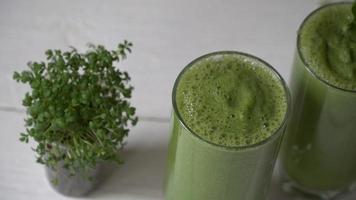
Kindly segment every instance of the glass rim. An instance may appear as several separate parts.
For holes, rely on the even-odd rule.
[[[214,147],[221,148],[225,150],[234,150],[232,151],[241,150],[252,149],[267,143],[273,140],[282,134],[285,131],[281,131],[286,124],[290,116],[291,108],[291,98],[289,90],[286,83],[280,74],[269,64],[263,60],[257,57],[250,54],[237,51],[230,51],[226,50],[224,51],[218,51],[206,54],[199,57],[187,64],[179,74],[176,79],[173,87],[172,98],[173,112],[177,117],[180,124],[188,131],[190,135],[194,137],[200,141]],[[286,97],[286,101],[287,107],[282,121],[277,129],[273,131],[273,133],[268,137],[256,143],[240,146],[228,146],[214,143],[200,136],[188,126],[183,118],[179,112],[176,100],[176,94],[178,85],[183,74],[192,67],[198,62],[202,60],[211,57],[218,55],[236,55],[248,58],[256,61],[260,63],[269,70],[273,73],[280,82],[283,87],[284,92]]]
[[[330,87],[335,89],[350,93],[356,93],[356,90],[343,88],[333,84],[329,82],[317,74],[310,66],[306,61],[304,55],[301,50],[301,33],[304,26],[309,19],[315,15],[320,11],[328,7],[338,5],[351,4],[352,6],[352,2],[348,2],[344,1],[346,2],[341,2],[329,3],[318,8],[313,11],[305,18],[301,24],[298,29],[297,36],[297,49],[298,55],[301,60],[303,64],[305,69],[314,77],[318,80]]]

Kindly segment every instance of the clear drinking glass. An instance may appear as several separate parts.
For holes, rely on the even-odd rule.
[[[253,56],[243,53],[226,51],[213,53],[200,57],[188,64],[176,79],[173,90],[172,99],[173,109],[171,121],[171,137],[169,147],[168,167],[165,194],[166,200],[254,200],[262,200],[266,198],[276,158],[279,150],[281,138],[284,133],[290,105],[289,98],[289,93],[286,85],[281,76],[267,63]],[[252,145],[239,147],[228,147],[215,144],[202,138],[189,128],[177,109],[176,98],[177,86],[181,78],[189,68],[193,67],[196,63],[209,58],[218,58],[222,55],[241,55],[256,62],[261,63],[273,73],[280,81],[283,86],[286,95],[287,103],[287,110],[283,121],[275,132],[268,138],[258,143]]]
[[[281,162],[285,177],[285,181],[284,188],[289,192],[296,194],[304,199],[336,199],[354,188],[356,181],[356,91],[339,88],[331,84],[317,75],[309,65],[305,61],[300,40],[300,33],[297,42],[297,46],[291,78],[290,86],[293,105],[293,109],[290,122],[288,125],[281,151]],[[303,30],[303,26],[310,17],[318,14],[318,12],[328,6],[340,5],[340,3],[323,6],[310,14],[304,21],[299,29],[299,33]]]

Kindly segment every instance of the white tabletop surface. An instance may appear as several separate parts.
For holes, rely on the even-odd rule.
[[[279,71],[288,82],[295,45],[296,31],[303,18],[320,5],[320,1],[316,0],[149,0],[120,0],[98,1],[47,0],[39,1],[0,0],[0,123],[1,127],[0,142],[0,200],[27,199],[69,199],[54,192],[49,186],[45,178],[43,167],[35,162],[34,153],[30,150],[30,146],[18,142],[19,133],[24,130],[23,124],[24,111],[21,105],[21,100],[27,88],[13,81],[12,76],[14,70],[26,69],[26,63],[31,60],[40,60],[44,58],[43,51],[49,48],[65,49],[69,46],[75,46],[80,50],[85,48],[88,42],[103,44],[109,48],[114,48],[118,42],[127,39],[134,43],[133,54],[119,66],[130,73],[135,90],[133,96],[133,104],[137,107],[140,120],[138,126],[133,128],[128,139],[128,144],[122,153],[126,161],[125,164],[109,172],[105,182],[87,198],[92,199],[142,200],[155,199],[163,199],[162,191],[167,151],[167,143],[169,135],[169,120],[171,105],[170,96],[174,80],[181,69],[194,58],[206,53],[219,50],[236,50],[253,54],[267,61]],[[282,193],[278,184],[278,172],[274,176],[269,200],[285,200],[290,199]],[[350,200],[356,198],[351,196]]]

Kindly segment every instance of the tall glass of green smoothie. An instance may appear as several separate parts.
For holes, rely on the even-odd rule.
[[[295,192],[306,200],[308,196],[314,199],[336,199],[345,194],[355,186],[356,180],[356,32],[352,32],[352,3],[337,3],[324,6],[311,13],[304,21],[298,31],[297,47],[291,79],[291,93],[293,106],[291,119],[287,129],[281,152],[281,161],[287,180],[284,186],[291,192]]]
[[[225,51],[208,54],[198,58],[190,63],[179,75],[175,83],[172,97],[173,105],[171,137],[169,147],[168,167],[165,194],[166,200],[262,200],[266,198],[272,173],[289,112],[289,95],[287,87],[280,75],[268,64],[260,59],[250,55],[237,52]]]

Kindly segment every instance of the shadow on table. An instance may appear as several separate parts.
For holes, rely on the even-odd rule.
[[[105,197],[105,198],[116,197],[142,197],[142,199],[163,199],[163,189],[167,152],[167,145],[161,144],[163,145],[137,145],[126,148],[120,153],[125,160],[124,164],[119,166],[114,164],[103,166],[102,174],[98,184],[98,188],[90,194],[90,197],[95,199]]]
[[[137,199],[163,199],[163,193],[165,172],[167,153],[167,137],[160,142],[157,142],[157,140],[145,141],[141,143],[131,144],[124,148],[121,154],[125,160],[125,164],[118,166],[113,164],[104,166],[102,172],[101,179],[99,183],[99,187],[89,195],[90,199],[112,199],[116,198],[120,199],[129,199],[129,197],[134,197]],[[277,164],[272,180],[269,194],[267,200],[305,200],[299,198],[293,197],[283,192],[279,165]],[[342,200],[352,200],[356,199],[356,193],[347,196]]]
[[[126,197],[132,196],[137,197],[142,197],[142,199],[163,199],[163,189],[167,152],[167,145],[160,144],[162,145],[142,146],[138,145],[124,149],[121,154],[125,159],[125,164],[120,166],[112,164],[103,167],[100,187],[90,195],[91,198],[95,198]],[[268,200],[295,200],[292,198],[287,196],[282,190],[280,177],[277,167],[272,180],[270,192]]]

